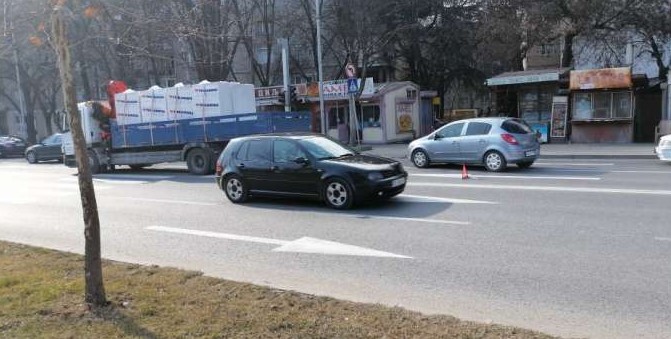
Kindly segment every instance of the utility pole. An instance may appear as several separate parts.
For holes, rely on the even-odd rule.
[[[321,128],[322,134],[326,135],[328,134],[327,127],[327,115],[324,108],[323,87],[322,43],[321,38],[321,0],[315,0],[316,14],[317,37],[318,71],[319,100],[320,108]]]
[[[9,41],[12,49],[13,49],[13,55],[15,67],[15,72],[17,84],[17,90],[19,102],[20,126],[21,137],[28,139],[28,131],[25,104],[25,99],[21,82],[21,79],[19,63],[18,48],[15,44],[12,23],[7,21],[7,19],[11,14],[8,9],[7,0],[3,0],[4,30],[5,39]]]
[[[86,149],[86,143],[77,104],[71,61],[69,42],[67,36],[67,29],[64,18],[67,7],[63,3],[54,5],[52,13],[52,31],[56,51],[58,58],[58,63],[63,90],[65,106],[68,113],[68,118],[74,146],[76,161],[78,168],[78,179],[85,226],[85,302],[93,307],[101,307],[107,304],[103,282],[101,258],[100,224],[98,210],[89,162],[89,156]]]
[[[277,40],[281,47],[282,66],[283,72],[283,83],[285,102],[285,112],[291,112],[291,100],[290,83],[289,52],[289,46],[287,38],[282,38]]]

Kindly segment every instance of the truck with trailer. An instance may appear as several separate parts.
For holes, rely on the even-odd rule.
[[[203,82],[192,86],[177,85],[171,88],[161,88],[155,87],[139,92],[124,89],[125,85],[117,87],[115,94],[108,91],[109,102],[92,101],[79,103],[78,107],[86,142],[87,154],[92,172],[96,173],[114,170],[118,166],[128,166],[135,170],[155,164],[185,161],[190,173],[197,175],[206,175],[214,172],[216,159],[231,139],[245,135],[288,132],[309,132],[311,128],[311,116],[309,112],[256,112],[253,86],[235,83],[217,82]],[[64,165],[71,167],[76,167],[71,134],[65,133],[63,141]]]

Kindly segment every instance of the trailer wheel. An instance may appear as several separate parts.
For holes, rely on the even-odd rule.
[[[212,169],[211,168],[211,153],[204,149],[200,148],[196,148],[188,152],[186,161],[190,173],[196,175],[205,175],[210,173]]]

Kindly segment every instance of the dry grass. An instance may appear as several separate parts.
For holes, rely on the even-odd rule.
[[[171,269],[135,265],[105,261],[103,270],[106,290],[110,305],[101,310],[89,311],[83,301],[83,257],[76,255],[0,242],[0,338],[115,338],[119,337],[162,338],[372,338],[550,338],[545,335],[530,331],[506,327],[465,322],[449,316],[427,316],[402,309],[348,302],[205,277],[198,273]]]

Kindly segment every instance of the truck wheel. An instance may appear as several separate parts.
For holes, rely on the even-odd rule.
[[[205,175],[211,172],[211,157],[210,153],[205,150],[201,148],[197,148],[190,151],[187,156],[187,165],[190,173],[196,175]]]

